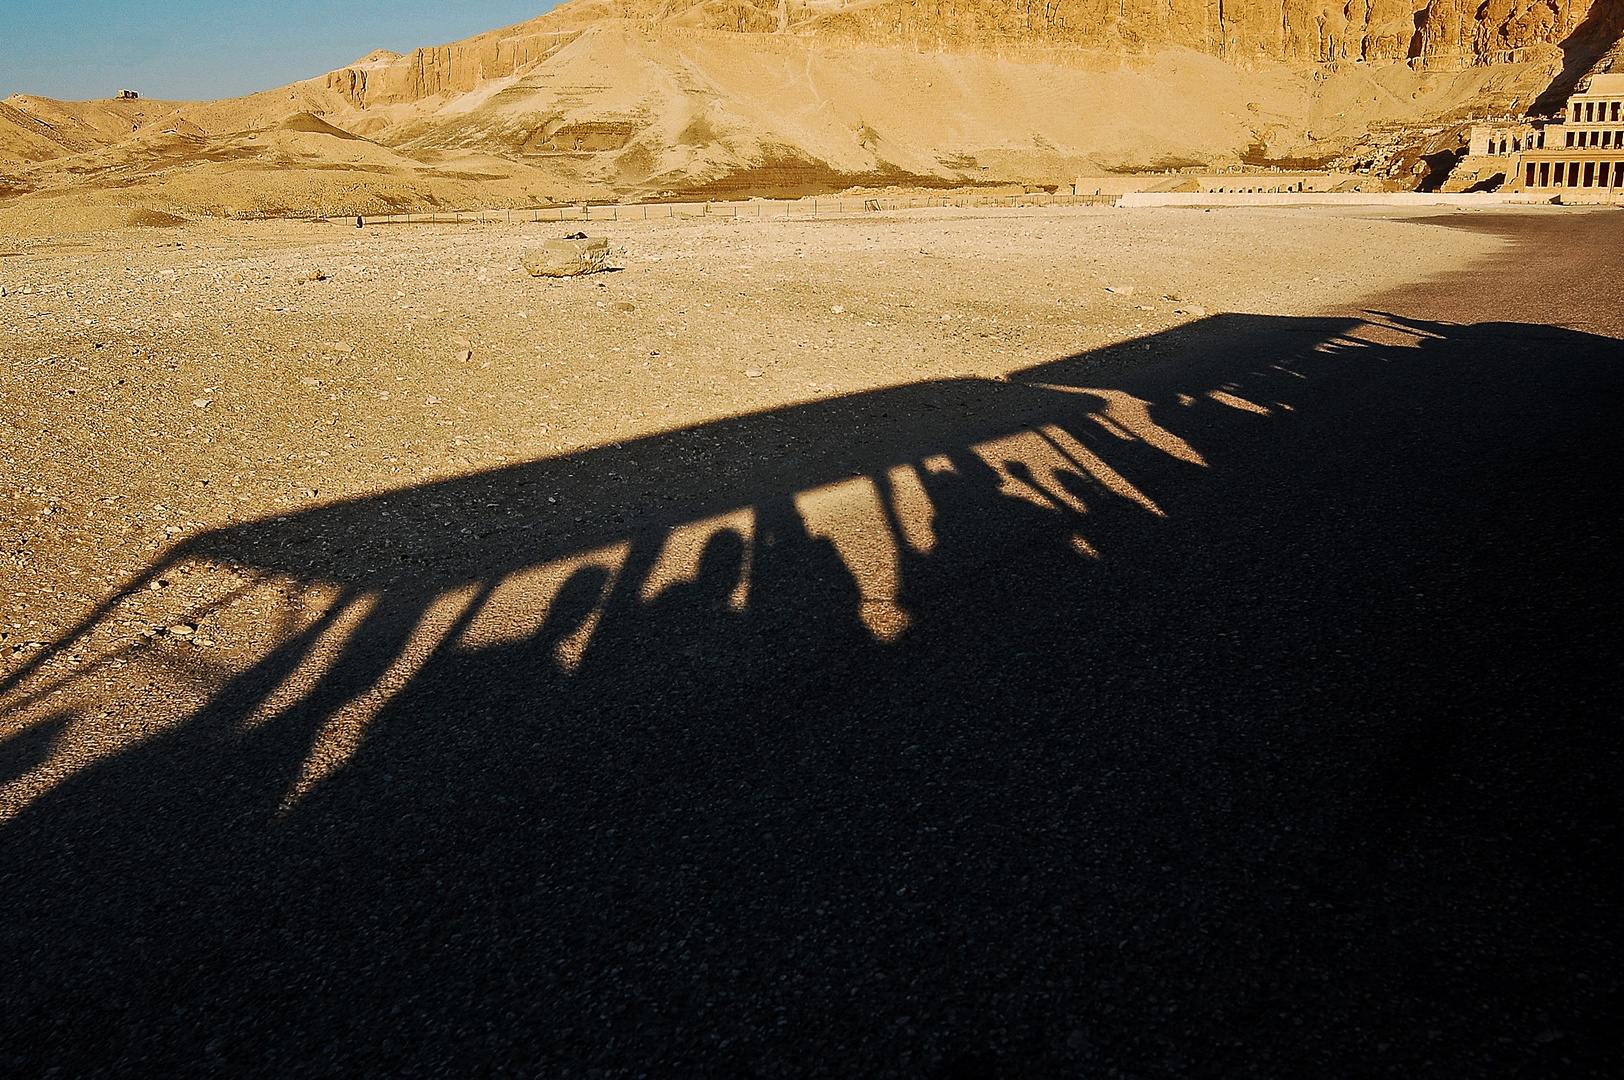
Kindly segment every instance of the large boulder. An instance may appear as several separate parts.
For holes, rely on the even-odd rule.
[[[533,277],[567,277],[595,272],[607,268],[610,256],[610,247],[607,239],[599,237],[578,239],[548,239],[538,247],[524,250],[521,259],[522,265]]]

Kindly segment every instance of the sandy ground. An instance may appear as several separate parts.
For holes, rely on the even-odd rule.
[[[1044,210],[877,213],[832,221],[670,221],[609,228],[620,270],[559,283],[519,272],[519,251],[557,227],[347,227],[286,224],[139,230],[0,246],[0,495],[5,496],[0,745],[0,1066],[31,1074],[339,1071],[764,1075],[1246,1074],[1421,1075],[1616,1074],[1604,1018],[1617,993],[1604,839],[1616,832],[1616,601],[1618,340],[1615,212],[1548,209],[1390,219],[1374,212]]]
[[[136,735],[120,725],[131,707],[179,723],[224,675],[249,667],[326,605],[285,582],[212,560],[171,573],[107,613],[101,606],[189,537],[237,524],[799,403],[936,379],[991,378],[1084,351],[1128,363],[1179,345],[1178,329],[1225,311],[1302,316],[1427,276],[1497,248],[1498,240],[1366,214],[1070,210],[916,211],[817,221],[685,220],[594,227],[618,246],[617,271],[562,281],[529,278],[518,265],[524,246],[562,231],[556,226],[352,228],[288,223],[134,230],[26,244],[0,261],[6,385],[0,456],[7,507],[0,583],[9,599],[3,652],[8,669],[50,656],[20,689],[59,688],[0,719],[0,738],[61,704],[55,693],[91,694],[80,710],[97,718],[5,790],[6,809]],[[556,477],[559,523],[614,512],[621,497],[573,481]],[[689,489],[660,492],[674,504],[759,467],[722,451],[706,456]],[[48,647],[100,612],[97,634],[53,655]],[[164,704],[138,706],[125,692],[143,685]],[[57,683],[83,662],[101,674]],[[135,648],[155,635],[172,649]],[[446,504],[443,528],[464,508]]]

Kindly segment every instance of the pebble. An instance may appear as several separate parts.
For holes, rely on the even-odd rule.
[[[195,633],[195,627],[185,624],[178,624],[168,627],[168,631],[171,635],[179,637],[189,637]]]
[[[456,352],[455,359],[459,362],[467,362],[471,360],[473,355],[471,349],[464,349]]]
[[[761,370],[752,368],[744,371],[745,377],[756,378],[762,377],[763,373]]]
[[[1117,285],[1104,287],[1106,292],[1115,294],[1127,296],[1133,295],[1135,290],[1134,286]]]
[[[192,401],[192,406],[199,408],[206,408],[212,404],[212,399],[204,398],[199,398]]]

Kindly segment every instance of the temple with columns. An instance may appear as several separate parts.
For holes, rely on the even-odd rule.
[[[1624,199],[1624,42],[1616,45],[1580,80],[1566,102],[1560,119],[1516,125],[1519,130],[1511,137],[1524,143],[1504,189],[1559,194],[1564,202],[1612,202]],[[1484,143],[1504,137],[1498,132],[1484,131]]]

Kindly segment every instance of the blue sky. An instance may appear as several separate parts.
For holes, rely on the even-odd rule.
[[[550,10],[557,0],[493,0],[483,3],[433,0],[269,0],[259,3],[230,3],[219,0],[145,0],[61,2],[50,0],[0,0],[0,99],[17,92],[70,100],[106,97],[126,87],[152,98],[199,100],[233,97],[319,75],[381,47],[404,53],[418,46],[443,44],[531,18]]]

